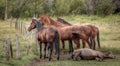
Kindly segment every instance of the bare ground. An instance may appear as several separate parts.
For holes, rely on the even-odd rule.
[[[56,54],[52,55],[52,60],[50,62],[47,57],[45,60],[44,58],[40,59],[35,59],[29,63],[30,65],[28,66],[47,66],[51,63],[59,60],[56,59],[56,55],[54,55]],[[67,51],[63,51],[65,52],[61,52],[59,61],[68,60],[72,59],[71,58],[71,54]]]

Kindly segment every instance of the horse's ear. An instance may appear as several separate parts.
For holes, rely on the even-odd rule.
[[[57,17],[57,20],[61,19],[59,18],[61,17]]]
[[[48,16],[47,19],[46,19],[49,24],[51,24],[50,18]]]

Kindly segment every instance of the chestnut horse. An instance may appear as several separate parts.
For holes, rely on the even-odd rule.
[[[96,35],[97,37],[98,46],[100,49],[100,43],[99,34],[99,30],[96,26],[90,25],[84,25],[83,29],[84,28],[86,29],[84,31],[88,32],[87,31],[89,30],[84,27],[88,26],[86,27],[89,27],[92,32],[92,42],[94,42],[94,50],[95,48],[96,43],[95,40]],[[72,26],[72,24],[68,23],[68,22],[61,18],[57,18],[57,21],[62,23],[66,25],[67,26]],[[83,40],[83,49],[85,46],[85,44]],[[90,32],[89,31],[89,33],[90,33]]]
[[[53,26],[58,30],[60,37],[61,40],[63,41],[67,40],[71,40],[72,41],[73,40],[77,46],[77,49],[80,48],[79,40],[80,38],[84,40],[88,43],[89,47],[92,48],[92,46],[88,39],[88,38],[84,33],[84,31],[82,27],[84,26],[81,26],[81,28],[78,28],[78,26],[67,26],[59,22],[56,22],[49,17],[47,16],[41,16],[40,21],[43,22],[41,23],[45,25],[44,26],[48,27]],[[78,35],[79,35],[79,36],[78,37]]]
[[[30,30],[37,28],[38,32],[37,31],[36,37],[39,42],[40,50],[40,59],[42,56],[42,43],[46,44],[45,45],[44,52],[44,58],[46,58],[46,50],[47,46],[49,50],[50,48],[50,53],[49,60],[50,62],[51,58],[53,49],[53,45],[55,42],[56,53],[57,51],[58,57],[57,55],[57,60],[59,60],[60,51],[59,44],[59,38],[58,31],[51,27],[47,28],[43,27],[41,23],[38,21],[34,19],[33,19],[29,27],[28,26],[28,31],[32,31]]]

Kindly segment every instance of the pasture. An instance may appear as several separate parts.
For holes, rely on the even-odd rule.
[[[39,54],[36,54],[35,51],[35,41],[34,39],[30,39],[30,50],[28,55],[26,55],[26,49],[27,41],[26,36],[23,36],[19,31],[15,30],[14,25],[14,23],[12,23],[12,26],[9,25],[11,20],[6,21],[8,22],[2,21],[0,21],[0,66],[120,66],[120,15],[111,15],[104,17],[95,16],[79,15],[73,15],[69,16],[61,16],[61,18],[65,19],[67,21],[72,24],[76,25],[80,25],[91,24],[97,26],[99,28],[100,32],[101,49],[97,49],[99,48],[96,49],[104,52],[109,51],[114,52],[112,53],[116,55],[116,59],[107,59],[101,62],[98,62],[94,60],[87,60],[75,61],[66,59],[58,61],[42,61],[39,58]],[[4,56],[5,54],[6,40],[5,42],[7,35],[10,35],[12,42],[13,47],[13,51],[14,57],[12,58],[8,61],[6,61]],[[16,41],[16,34],[18,34],[20,35],[20,39],[21,43],[20,44],[21,58],[19,59],[16,58]],[[31,21],[31,19],[22,19],[28,26]],[[66,41],[66,50],[68,50],[68,45]],[[56,20],[56,16],[52,17]],[[89,46],[86,43],[87,47]],[[98,47],[97,44],[96,47]],[[81,46],[82,48],[82,43]],[[69,56],[68,54],[67,56]],[[26,27],[27,29],[27,26]]]

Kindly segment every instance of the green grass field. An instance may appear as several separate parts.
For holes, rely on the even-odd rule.
[[[72,24],[76,25],[80,25],[91,24],[97,26],[100,30],[100,39],[102,48],[100,49],[96,49],[104,52],[109,51],[113,52],[116,56],[116,59],[109,59],[102,61],[104,62],[99,62],[92,60],[83,60],[79,61],[67,60],[54,61],[46,62],[41,62],[41,63],[39,62],[35,63],[35,66],[120,66],[120,15],[112,15],[104,17],[95,16],[77,15],[76,16],[72,15],[73,16],[62,16],[62,18],[63,18]],[[0,26],[1,24],[0,29],[0,66],[27,66],[31,65],[30,63],[35,59],[39,59],[39,55],[36,55],[35,52],[35,43],[33,39],[30,40],[32,40],[30,46],[31,44],[30,48],[30,52],[29,55],[26,55],[26,50],[27,40],[25,36],[21,35],[21,33],[20,32],[15,30],[14,28],[14,24],[13,23],[11,27],[9,26],[11,19],[10,21],[8,20],[7,22],[3,21],[0,21]],[[13,49],[14,53],[14,58],[12,59],[9,60],[11,61],[6,61],[4,55],[5,55],[5,51],[6,41],[5,43],[6,38],[9,34],[12,40]],[[16,56],[16,47],[15,43],[16,37],[15,39],[16,34],[20,34],[20,39],[21,43],[20,48],[21,46],[21,59],[17,59]],[[30,19],[26,20],[26,18],[24,22],[31,22]],[[55,19],[56,19],[56,17],[52,17]]]

